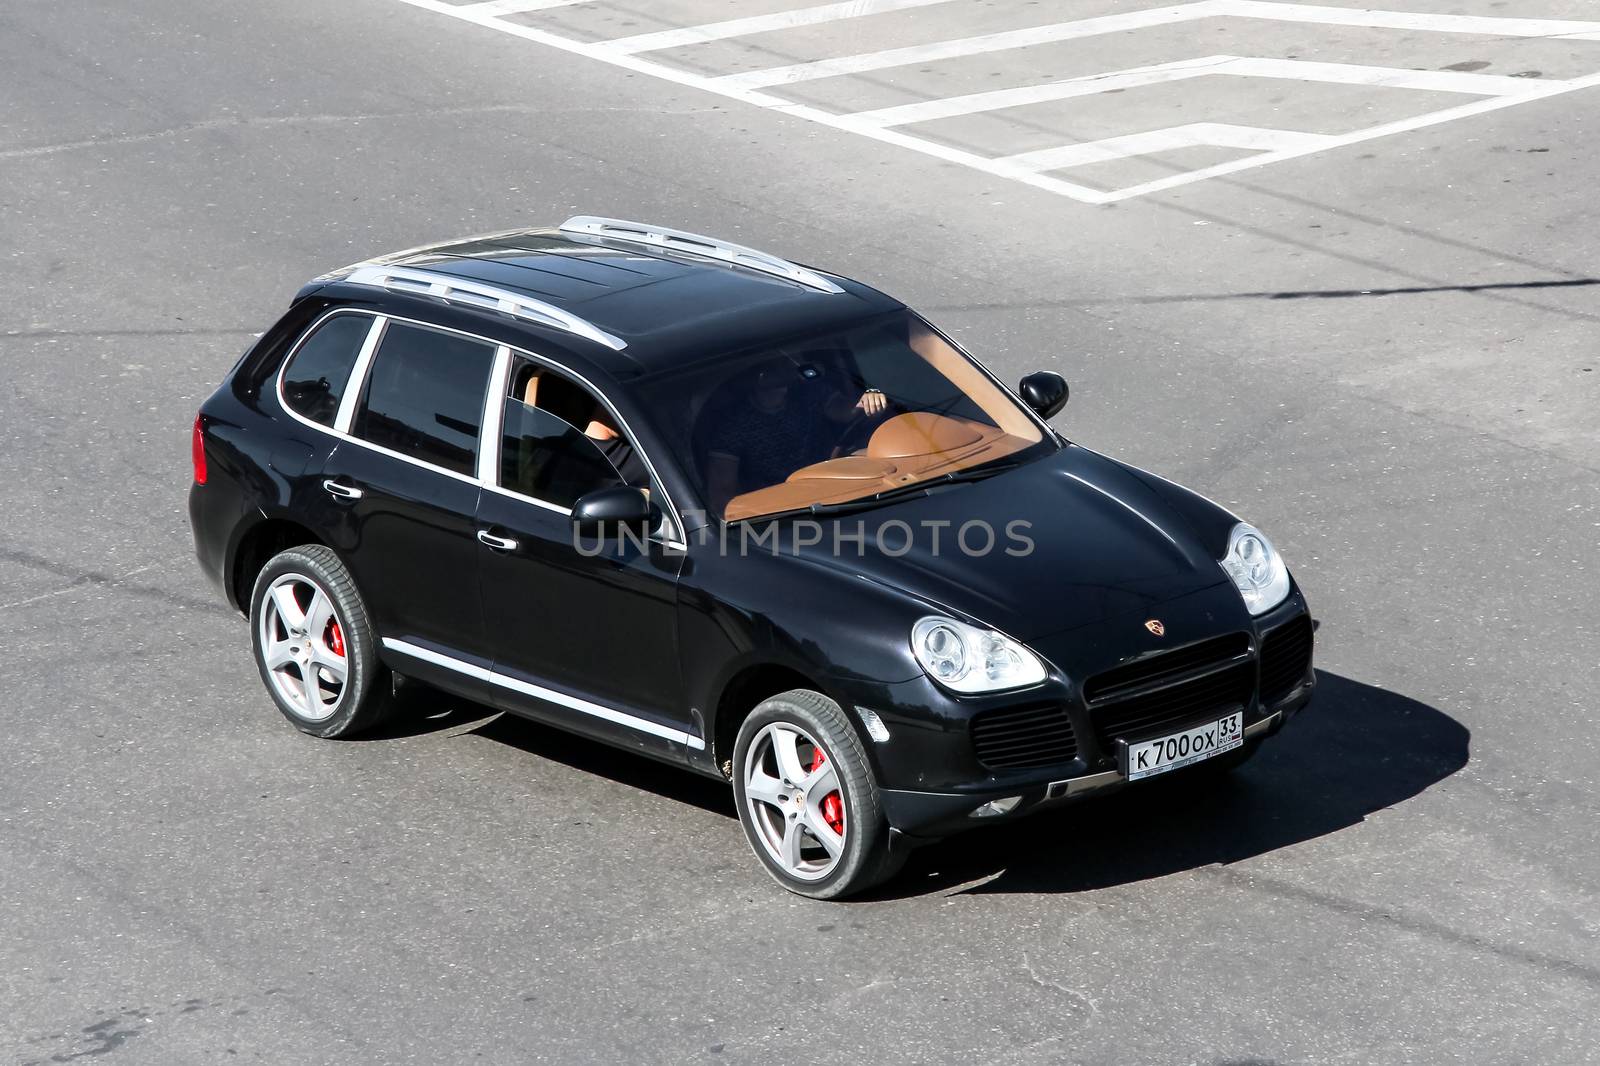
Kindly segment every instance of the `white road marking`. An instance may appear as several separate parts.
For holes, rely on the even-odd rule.
[[[1362,142],[1494,111],[1540,98],[1546,98],[1581,89],[1600,87],[1600,74],[1566,81],[1548,91],[1534,91],[1519,97],[1493,97],[1329,138],[1324,145],[1270,152],[1117,190],[1098,202],[1114,202],[1305,155],[1330,148],[1344,147]]]
[[[1226,0],[1223,14],[1293,22],[1483,35],[1492,37],[1559,38],[1574,40],[1600,41],[1600,23],[1587,21],[1536,19],[1492,16],[1472,16],[1309,5],[1258,0]]]
[[[1004,157],[1000,161],[1034,171],[1054,170],[1163,151],[1200,146],[1226,147],[1262,151],[1314,151],[1329,147],[1335,136],[1256,127],[1214,123],[1194,123],[1180,126],[1041,150]]]
[[[1451,71],[1427,70],[1270,58],[1236,57],[1220,73],[1244,77],[1255,77],[1383,87],[1489,96],[1513,96],[1527,94],[1530,89],[1530,79],[1507,76]],[[1539,81],[1542,86],[1561,85],[1559,79]]]
[[[716,79],[719,84],[734,88],[754,89],[960,57],[1191,21],[1217,14],[1223,0],[1201,0],[1197,2],[994,33],[726,75]]]
[[[481,0],[483,1],[459,6],[457,10],[485,16],[495,16],[531,12],[573,5],[589,0]]]
[[[761,88],[929,62],[1213,17],[1245,17],[1278,21],[1520,37],[1558,37],[1569,40],[1600,40],[1600,22],[1463,16],[1318,6],[1250,0],[1203,0],[1193,3],[1053,24],[726,75],[719,80],[733,87]]]
[[[664,49],[802,26],[822,24],[838,20],[947,3],[952,0],[847,0],[839,2],[670,30],[647,33],[603,42],[607,50],[624,54]]]
[[[454,6],[441,0],[399,0],[403,3],[607,64],[900,147],[1086,203],[1107,204],[1317,152],[1435,125],[1600,85],[1600,74],[1555,82],[1527,79],[1525,93],[1486,96],[1482,100],[1336,136],[1312,134],[1245,158],[1109,192],[1032,170],[1028,157],[997,158],[935,142],[888,127],[870,111],[861,115],[841,114],[758,90],[763,87],[831,75],[814,72],[840,62],[866,71],[920,59],[895,59],[885,64],[882,57],[907,55],[952,57],[994,50],[1221,16],[1264,18],[1280,21],[1368,26],[1517,37],[1558,37],[1568,40],[1600,40],[1600,22],[1460,16],[1328,7],[1247,0],[1205,0],[947,42],[720,77],[708,76],[534,27],[506,21],[496,16],[506,8],[504,0]],[[579,0],[541,0],[545,6],[564,6]],[[1503,78],[1477,86],[1505,88]],[[1257,66],[1255,76],[1273,76],[1265,66]],[[774,72],[792,72],[773,79]]]
[[[1207,76],[1226,75],[1414,89],[1490,96],[1527,94],[1531,81],[1514,77],[1290,60],[1218,55],[1028,86],[983,92],[855,113],[854,120],[881,127],[909,124]],[[1546,80],[1542,85],[1561,84]]]

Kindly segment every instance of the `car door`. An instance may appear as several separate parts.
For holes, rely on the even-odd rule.
[[[477,466],[484,407],[498,349],[486,341],[416,323],[389,319],[357,368],[360,388],[342,404],[338,423],[346,433],[326,465],[321,485],[334,543],[351,572],[384,643],[385,655],[406,673],[481,697],[492,660],[477,594],[480,546],[474,536],[479,490]]]
[[[575,542],[570,517],[571,504],[585,492],[625,480],[584,428],[593,414],[615,421],[614,411],[569,376],[517,355],[505,380],[496,469],[486,475],[476,523],[483,543],[479,569],[485,622],[494,651],[497,697],[505,707],[648,752],[680,757],[685,747],[701,747],[698,731],[683,705],[676,632],[676,585],[683,552],[669,543],[668,523],[653,537]],[[647,485],[653,480],[642,462],[636,465]],[[658,484],[649,489],[660,500]]]

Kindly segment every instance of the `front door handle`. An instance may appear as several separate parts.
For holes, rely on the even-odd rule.
[[[478,530],[476,536],[479,541],[490,548],[501,551],[513,551],[517,549],[519,543],[515,539],[499,537],[491,534],[486,530]]]
[[[346,485],[332,479],[322,481],[322,487],[333,496],[347,500],[357,500],[362,498],[365,492],[361,489]]]

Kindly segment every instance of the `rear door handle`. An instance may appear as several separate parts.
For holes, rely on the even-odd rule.
[[[486,530],[478,530],[476,536],[479,541],[490,548],[501,551],[513,551],[517,549],[519,543],[515,539],[499,537],[491,534]]]
[[[322,481],[322,487],[333,496],[343,499],[350,500],[362,499],[364,493],[362,489],[342,484],[335,480],[330,479]]]

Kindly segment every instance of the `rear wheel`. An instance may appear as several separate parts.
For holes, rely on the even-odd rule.
[[[816,692],[795,689],[767,699],[742,723],[733,753],[734,787],[739,816],[750,845],[768,872],[787,889],[812,898],[833,899],[860,892],[892,876],[902,857],[890,849],[890,835],[868,761],[859,739],[838,704]]]
[[[256,579],[251,604],[253,649],[261,677],[278,708],[298,729],[322,738],[344,737],[374,726],[387,717],[393,704],[390,679],[377,657],[377,642],[364,605],[346,568],[331,550],[321,545],[305,545],[283,551],[269,560]]]

